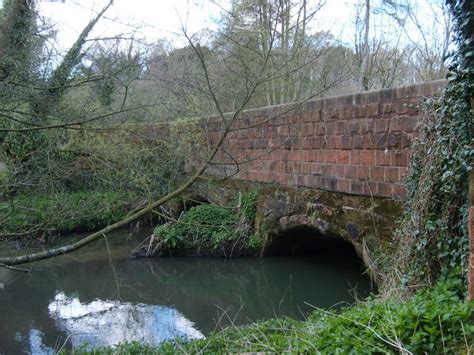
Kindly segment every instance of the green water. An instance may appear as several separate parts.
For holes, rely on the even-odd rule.
[[[288,316],[303,320],[313,306],[329,308],[353,302],[354,291],[360,296],[366,295],[371,286],[367,277],[363,275],[361,262],[350,249],[342,250],[338,247],[302,257],[239,258],[231,260],[216,258],[185,258],[129,259],[126,253],[148,232],[134,233],[122,231],[110,236],[107,243],[101,241],[71,256],[35,265],[31,273],[25,274],[0,268],[0,354],[14,354],[28,352],[36,354],[49,354],[61,348],[86,344],[92,347],[113,344],[120,341],[140,340],[153,344],[179,336],[190,339],[204,336],[214,329],[233,324],[238,325],[277,316]],[[12,251],[3,247],[2,254]]]

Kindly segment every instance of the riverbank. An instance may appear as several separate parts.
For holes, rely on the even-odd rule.
[[[231,326],[206,338],[187,342],[181,340],[163,343],[160,347],[156,348],[137,343],[119,345],[115,348],[104,348],[92,351],[74,350],[76,354],[119,354],[234,353],[252,353],[257,352],[274,353],[369,354],[373,353],[436,354],[469,354],[473,351],[474,327],[474,302],[465,302],[463,285],[454,278],[440,282],[432,288],[420,290],[408,300],[373,298],[338,312],[334,312],[322,309],[315,310],[306,321],[298,321],[287,318],[277,318],[242,327]]]
[[[30,239],[43,242],[56,236],[76,232],[85,232],[99,229],[122,219],[132,210],[137,207],[140,201],[136,194],[127,192],[95,191],[85,192],[65,192],[46,195],[20,195],[0,202],[0,218],[2,222],[0,228],[0,239],[6,239],[13,238],[21,240]]]

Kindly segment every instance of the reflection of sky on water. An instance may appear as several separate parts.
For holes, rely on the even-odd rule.
[[[163,341],[179,337],[190,339],[203,338],[202,333],[194,328],[194,324],[175,309],[168,307],[140,304],[122,303],[118,301],[109,301],[95,300],[89,303],[83,303],[76,297],[69,297],[60,291],[48,305],[49,315],[55,322],[58,328],[64,332],[74,347],[86,344],[91,348],[103,346],[112,346],[122,342],[141,341],[152,345],[156,345]],[[41,343],[41,332],[34,330],[29,335],[29,342],[32,353],[48,353],[47,348]]]
[[[51,348],[44,345],[42,341],[42,337],[43,333],[36,329],[31,329],[28,335],[29,354],[38,355],[53,355],[57,353]],[[23,338],[18,332],[15,337],[18,342],[23,342]]]

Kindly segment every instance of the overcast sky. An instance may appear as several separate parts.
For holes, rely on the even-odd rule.
[[[204,0],[115,0],[113,8],[109,9],[104,20],[95,27],[94,36],[111,36],[115,34],[131,32],[139,24],[141,27],[136,36],[153,41],[163,38],[171,39],[176,46],[183,45],[184,41],[180,36],[181,20],[187,25],[189,33],[193,33],[207,27],[214,27],[219,14],[221,10],[220,6],[226,7],[229,1],[225,0],[208,1]],[[52,23],[57,24],[58,33],[57,38],[61,47],[66,48],[71,44],[88,21],[106,4],[108,0],[65,0],[65,2],[50,2],[39,0],[38,5],[38,11],[44,16],[51,19]],[[332,28],[334,34],[338,37],[345,25],[351,21],[350,17],[356,0],[332,0],[327,2],[322,14],[318,18],[323,19],[316,25],[322,29]]]

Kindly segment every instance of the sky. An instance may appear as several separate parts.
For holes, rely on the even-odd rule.
[[[206,27],[215,28],[220,11],[228,5],[229,0],[218,0],[214,1],[204,0],[115,0],[113,7],[107,11],[105,18],[97,26],[92,36],[112,36],[119,33],[131,33],[136,25],[141,26],[135,36],[139,38],[146,38],[150,43],[163,38],[170,39],[175,46],[184,45],[185,41],[182,35],[181,24],[185,25],[189,33],[192,34]],[[59,46],[67,49],[80,32],[92,17],[105,6],[108,0],[64,0],[64,2],[47,0],[38,0],[38,9],[40,14],[50,19],[58,30],[57,39]],[[331,28],[336,37],[340,36],[345,24],[351,21],[351,16],[356,0],[329,0],[323,10],[319,20],[314,30]]]

